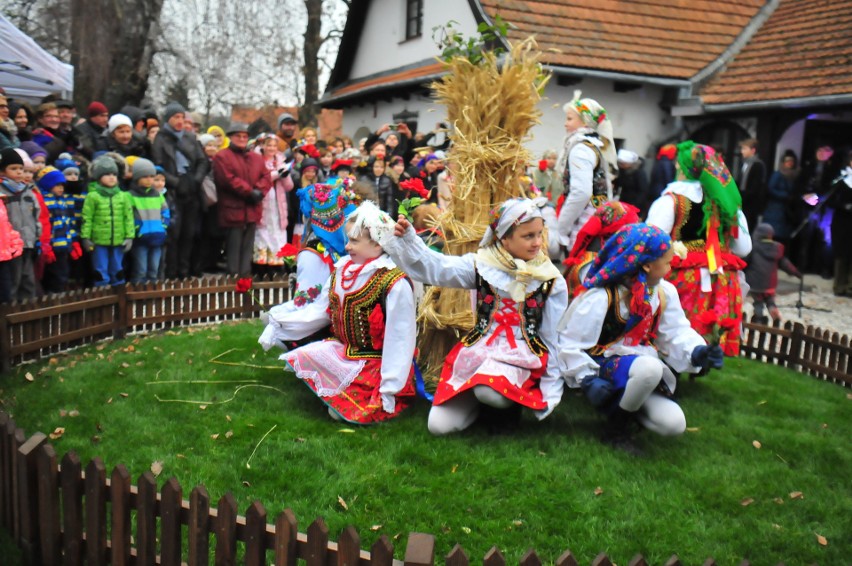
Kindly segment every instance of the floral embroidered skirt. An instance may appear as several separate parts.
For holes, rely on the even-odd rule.
[[[353,359],[346,357],[344,344],[334,338],[305,345],[281,356],[288,364],[299,378],[345,421],[358,424],[369,424],[384,421],[397,416],[412,402],[415,396],[415,390],[413,382],[413,366],[405,387],[395,395],[395,409],[393,413],[384,412],[380,393],[381,377],[381,359]]]
[[[711,330],[701,319],[701,314],[710,311],[714,312],[718,320],[733,319],[735,323],[722,330],[719,344],[727,356],[738,356],[741,336],[742,308],[742,292],[738,272],[733,269],[725,269],[723,273],[711,276],[711,292],[702,292],[700,266],[673,268],[667,278],[677,289],[683,310],[691,325],[697,332],[707,337]]]
[[[518,344],[517,348],[508,348],[502,342],[502,337],[491,346],[486,344],[486,337],[469,346],[459,343],[451,351],[445,361],[433,403],[438,406],[461,393],[479,385],[485,385],[516,403],[534,410],[540,410],[548,408],[540,389],[540,379],[544,372],[547,362],[547,353],[540,357],[536,356],[524,345]]]

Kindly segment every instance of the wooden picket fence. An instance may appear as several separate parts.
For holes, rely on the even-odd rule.
[[[436,562],[434,535],[409,532],[402,562],[394,558],[394,545],[384,534],[365,552],[358,533],[352,525],[344,528],[336,542],[329,539],[329,530],[321,517],[312,522],[304,533],[299,532],[296,517],[290,509],[280,512],[270,525],[267,512],[259,501],[251,502],[244,515],[239,515],[234,497],[227,493],[213,506],[204,486],[194,486],[187,501],[178,482],[173,477],[165,482],[158,493],[156,479],[149,470],[140,475],[135,486],[125,465],[117,465],[108,476],[103,462],[96,457],[83,467],[75,452],[67,452],[61,460],[42,432],[28,437],[5,412],[0,411],[0,527],[8,531],[17,543],[28,565],[190,565],[233,565],[240,561],[248,566],[296,566],[301,563],[310,566],[433,566]],[[469,566],[470,560],[464,549],[457,544],[443,559],[447,566]],[[481,560],[485,566],[504,566],[508,563],[497,547],[492,547]],[[520,566],[541,566],[542,561],[532,548],[519,559]],[[567,549],[555,562],[555,566],[578,566],[578,560]],[[591,561],[592,566],[612,566],[613,562],[602,552]],[[641,554],[628,561],[629,566],[648,566]],[[682,565],[676,554],[665,562],[666,566]],[[703,566],[716,566],[714,559],[707,559]]]
[[[4,372],[24,361],[40,359],[77,346],[109,338],[119,339],[130,333],[169,329],[178,326],[203,324],[256,316],[261,309],[248,294],[236,293],[236,276],[222,276],[198,279],[173,280],[152,284],[88,289],[43,297],[36,300],[0,306],[0,369]],[[285,276],[257,279],[251,288],[258,303],[268,306],[279,304],[290,299],[290,287]]]
[[[793,369],[812,376],[848,387],[852,386],[852,346],[849,336],[811,326],[806,327],[800,323],[794,323],[788,320],[782,326],[778,320],[771,326],[753,323],[745,323],[745,332],[740,351],[741,356],[766,362]]]

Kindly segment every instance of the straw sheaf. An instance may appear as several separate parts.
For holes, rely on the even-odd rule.
[[[451,161],[453,166],[454,192],[450,207],[436,221],[446,238],[445,254],[462,255],[476,250],[489,222],[488,211],[508,199],[523,195],[521,179],[525,173],[525,165],[532,161],[532,154],[522,145],[528,140],[531,127],[540,122],[541,113],[538,107],[544,87],[549,77],[543,75],[539,63],[540,53],[533,38],[513,45],[504,58],[500,60],[491,52],[485,54],[483,62],[475,66],[467,58],[457,57],[447,63],[448,74],[432,85],[438,100],[446,106],[449,121],[453,124]],[[423,329],[420,335],[421,365],[426,366],[428,378],[436,380],[447,354],[462,332],[468,332],[475,322],[469,290],[430,288],[422,301],[418,318]]]

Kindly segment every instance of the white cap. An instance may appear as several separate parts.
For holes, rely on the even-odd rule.
[[[110,133],[114,132],[118,127],[124,125],[128,126],[132,128],[133,127],[131,119],[127,115],[121,114],[114,114],[109,118],[108,125],[108,129]]]
[[[620,149],[617,154],[617,160],[622,163],[631,164],[636,163],[639,159],[638,153],[625,149]]]

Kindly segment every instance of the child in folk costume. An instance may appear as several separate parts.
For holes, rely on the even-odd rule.
[[[589,269],[598,252],[612,235],[625,226],[639,222],[638,209],[630,204],[617,201],[605,203],[598,207],[592,216],[578,233],[575,239],[574,244],[568,256],[563,263],[566,267],[565,275],[570,297],[574,297],[585,289],[582,284]]]
[[[416,329],[414,299],[410,283],[377,242],[393,231],[394,222],[372,202],[366,201],[346,221],[348,255],[338,261],[328,283],[314,302],[304,308],[278,313],[270,312],[269,323],[258,341],[267,350],[282,340],[299,339],[330,325],[333,338],[307,344],[280,356],[288,365],[328,406],[329,413],[333,418],[359,424],[380,422],[396,416],[411,403],[415,394],[413,382]]]
[[[476,420],[482,404],[499,409],[527,407],[536,411],[539,418],[545,418],[560,402],[563,386],[555,354],[560,346],[555,324],[567,307],[567,292],[564,280],[543,250],[544,224],[540,207],[546,203],[512,198],[491,212],[491,222],[477,252],[460,256],[444,256],[428,249],[405,218],[400,216],[395,231],[396,237],[382,242],[384,248],[410,277],[427,284],[476,290],[476,325],[447,356],[429,416],[428,426],[431,433],[441,435],[463,430]]]
[[[713,312],[717,320],[728,320],[720,343],[726,355],[738,356],[742,315],[742,303],[747,285],[742,270],[745,266],[743,258],[751,252],[752,244],[744,214],[741,209],[740,193],[728,169],[712,148],[688,140],[677,145],[676,172],[677,180],[667,186],[662,195],[652,204],[647,217],[647,223],[658,227],[686,246],[688,253],[686,259],[675,258],[668,278],[677,288],[682,306],[693,327],[704,335],[710,331],[700,315],[705,312]]]
[[[593,262],[583,284],[586,290],[574,300],[560,323],[563,341],[559,356],[568,385],[579,384],[592,404],[609,415],[603,440],[634,454],[639,450],[631,442],[629,424],[635,416],[644,427],[662,435],[677,435],[683,433],[686,425],[683,411],[670,397],[677,384],[672,370],[696,373],[709,367],[722,368],[723,356],[720,346],[708,346],[703,338],[691,328],[681,308],[676,288],[664,279],[674,255],[672,240],[663,230],[644,224],[632,224],[622,229],[608,240]]]
[[[581,91],[575,91],[574,99],[563,106],[566,116],[565,127],[567,134],[556,170],[562,172],[565,197],[561,205],[557,204],[558,216],[558,225],[560,244],[570,249],[573,245],[577,233],[600,205],[613,199],[612,178],[616,165],[616,155],[612,125],[605,110],[597,101],[588,98],[580,99]]]

